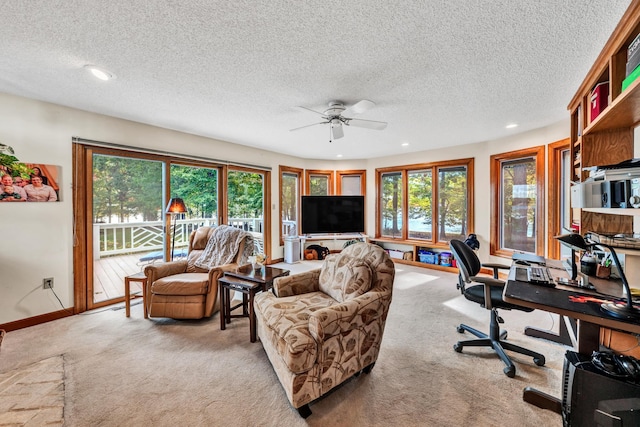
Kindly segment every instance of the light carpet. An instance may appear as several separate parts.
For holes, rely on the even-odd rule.
[[[522,389],[528,385],[558,397],[565,346],[525,336],[521,331],[529,324],[551,329],[557,321],[555,317],[540,311],[529,313],[501,311],[511,341],[545,354],[548,363],[543,367],[536,366],[530,358],[512,354],[518,373],[512,380],[503,374],[503,364],[493,352],[484,348],[470,348],[456,354],[452,344],[466,336],[458,333],[455,327],[462,322],[486,331],[489,321],[489,312],[463,298],[455,288],[457,277],[453,274],[397,264],[393,298],[379,358],[371,374],[353,378],[310,406],[314,414],[304,421],[291,406],[259,342],[249,343],[248,319],[234,319],[224,332],[220,330],[218,314],[203,321],[179,321],[167,319],[143,320],[141,304],[133,305],[131,318],[126,318],[122,307],[103,309],[8,333],[0,352],[0,374],[27,367],[42,360],[64,355],[64,420],[66,426],[374,426],[562,426],[561,416],[522,402]],[[315,264],[301,264],[283,267],[296,271]]]

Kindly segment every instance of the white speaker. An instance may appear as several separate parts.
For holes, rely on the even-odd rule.
[[[292,264],[300,261],[300,256],[301,251],[300,246],[301,245],[300,238],[295,236],[289,236],[284,238],[284,263]]]

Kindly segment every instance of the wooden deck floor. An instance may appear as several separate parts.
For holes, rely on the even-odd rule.
[[[147,263],[138,261],[144,254],[115,256],[102,258],[94,263],[94,302],[96,303],[111,299],[124,298],[124,277],[141,271]],[[131,287],[132,294],[143,291],[139,283],[133,283]]]

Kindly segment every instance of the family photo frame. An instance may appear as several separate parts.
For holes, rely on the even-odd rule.
[[[3,152],[0,156],[0,203],[41,202],[57,202],[61,200],[59,181],[60,175],[60,167],[55,165],[31,163],[18,162],[14,156]]]

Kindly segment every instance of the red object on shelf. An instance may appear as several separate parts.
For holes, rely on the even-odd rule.
[[[591,93],[591,121],[595,120],[598,115],[608,106],[609,86],[609,82],[603,82],[596,85]]]

